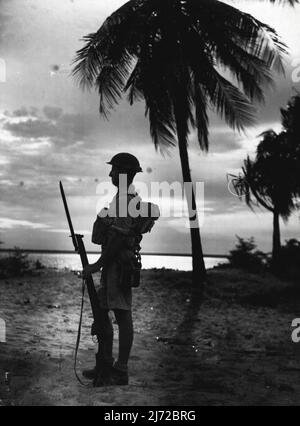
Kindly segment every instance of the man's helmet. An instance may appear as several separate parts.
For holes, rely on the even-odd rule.
[[[112,158],[110,162],[106,163],[108,164],[116,167],[120,169],[121,170],[132,171],[137,173],[142,172],[142,169],[139,162],[137,158],[131,154],[127,153],[119,153]]]

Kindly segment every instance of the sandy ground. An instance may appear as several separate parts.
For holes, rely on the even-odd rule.
[[[0,343],[0,405],[100,405],[104,406],[195,405],[298,405],[300,401],[300,345],[291,342],[291,321],[300,316],[300,286],[284,283],[270,276],[260,277],[226,269],[218,269],[209,272],[208,283],[204,302],[190,286],[190,273],[161,270],[143,271],[141,288],[135,290],[134,299],[135,340],[130,363],[130,384],[126,387],[108,387],[97,389],[82,386],[76,381],[73,370],[74,349],[79,318],[81,281],[70,271],[44,270],[32,276],[0,281],[0,315],[7,323],[7,343]],[[88,300],[86,300],[83,331],[79,360],[78,371],[94,364],[95,346],[90,337],[91,315]]]

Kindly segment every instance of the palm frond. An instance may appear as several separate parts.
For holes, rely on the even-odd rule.
[[[128,100],[131,106],[135,102],[144,99],[143,88],[142,90],[141,81],[141,65],[140,60],[138,60],[133,71],[130,76],[124,89],[125,92],[128,92]]]
[[[96,84],[98,88],[100,97],[100,113],[107,117],[109,111],[113,109],[118,104],[122,97],[129,77],[131,73],[133,64],[131,55],[126,52],[122,56],[117,63],[105,66],[103,66],[96,80]]]
[[[270,2],[274,4],[274,3],[281,4],[287,4],[291,6],[295,6],[295,5],[300,3],[300,1],[298,0],[269,0]]]
[[[243,130],[247,126],[253,125],[255,122],[255,110],[253,106],[249,101],[249,100],[240,90],[214,70],[211,76],[209,83],[205,85],[209,97],[211,101],[212,105],[231,127],[239,130]]]
[[[150,127],[150,133],[154,142],[155,148],[158,149],[161,145],[164,149],[176,145],[176,130],[174,122],[174,117],[171,108],[166,99],[162,102],[159,100],[154,100],[153,97],[149,97],[145,96],[146,104],[146,113],[149,117]]]
[[[199,83],[195,85],[195,114],[196,126],[198,133],[198,139],[200,146],[203,150],[208,151],[209,146],[209,142],[208,137],[209,133],[208,129],[209,125],[209,119],[207,111],[207,102],[205,92],[202,87]]]
[[[75,78],[82,89],[91,88],[93,85],[104,63],[104,59],[101,51],[98,46],[96,42],[97,33],[93,33],[84,37],[83,40],[86,43],[84,47],[77,51],[77,53],[73,63],[75,65],[73,69],[72,74]]]
[[[136,44],[135,36],[139,37],[141,28],[143,24],[140,13],[137,17],[136,12],[146,4],[148,0],[130,0],[109,17],[103,24],[97,32],[88,35],[83,38],[85,46],[78,51],[72,64],[76,64],[73,70],[73,75],[78,81],[82,88],[89,88],[94,85],[99,74],[104,66],[113,65],[117,64],[126,51],[134,56]]]
[[[196,0],[189,1],[190,8],[189,9],[191,18],[194,26],[201,35],[205,34],[217,56],[223,62],[233,59],[236,52],[236,46],[260,60],[269,68],[273,68],[279,71],[283,71],[283,56],[286,51],[286,47],[280,40],[278,35],[274,29],[256,19],[252,16],[237,9],[227,4],[217,1],[204,0],[200,2]]]

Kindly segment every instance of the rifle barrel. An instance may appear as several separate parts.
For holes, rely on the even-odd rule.
[[[78,245],[76,236],[74,230],[67,202],[62,182],[60,180],[60,190],[64,206],[71,234],[71,236],[76,253],[78,250]]]

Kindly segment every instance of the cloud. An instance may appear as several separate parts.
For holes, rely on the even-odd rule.
[[[55,107],[49,106],[45,106],[43,110],[44,113],[47,118],[51,120],[57,120],[62,116],[63,112],[62,108]]]
[[[56,136],[57,132],[54,124],[46,120],[39,120],[41,119],[34,120],[30,118],[30,119],[16,123],[11,123],[9,122],[4,125],[3,128],[11,133],[13,136],[25,138],[36,138],[51,137]]]
[[[3,13],[1,10],[0,17],[0,47],[7,40],[9,35],[8,31],[7,31],[9,26],[9,22],[11,19],[11,15],[7,13]]]
[[[0,217],[0,229],[13,229],[17,228],[22,227],[28,228],[36,230],[37,229],[45,229],[49,226],[41,223],[37,223],[25,220],[18,220],[4,217]]]
[[[5,114],[6,120],[3,125],[3,129],[9,132],[14,137],[25,139],[35,139],[50,138],[51,142],[58,145],[62,148],[71,144],[74,144],[80,141],[88,141],[95,133],[95,127],[99,124],[91,116],[83,114],[64,113],[61,108],[49,106],[45,106],[43,110],[45,117],[36,109],[27,109],[23,107],[10,113],[6,111]],[[35,117],[33,119],[31,114],[34,113]],[[15,118],[21,118],[17,122]]]
[[[47,232],[51,233],[66,234],[70,234],[70,229],[59,229],[54,228],[50,229],[47,229]],[[83,235],[90,235],[93,233],[89,230],[80,230],[76,229],[76,233]]]
[[[7,117],[36,117],[38,112],[38,109],[34,107],[27,108],[24,106],[23,106],[16,110],[15,110],[12,112],[5,111],[4,114]]]
[[[238,133],[223,125],[222,127],[216,128],[211,128],[209,138],[209,153],[213,154],[214,153],[227,153],[232,151],[241,149],[242,147],[243,135]],[[202,155],[198,142],[196,135],[193,135],[191,139],[196,146],[196,152],[198,152],[198,155]]]

